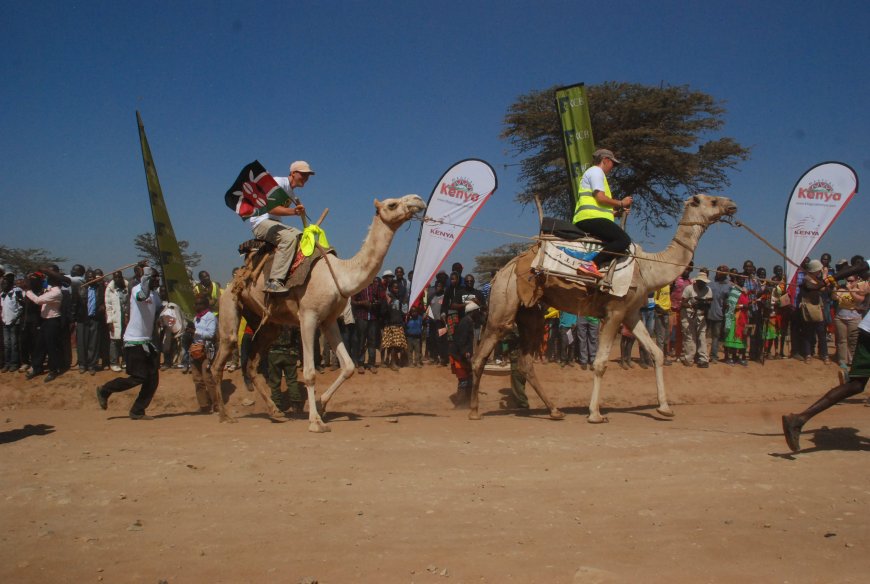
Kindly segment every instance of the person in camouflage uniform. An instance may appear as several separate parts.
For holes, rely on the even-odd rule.
[[[268,365],[268,383],[272,390],[271,397],[276,406],[285,413],[300,414],[304,412],[305,397],[300,390],[297,380],[297,369],[300,352],[300,334],[298,328],[288,326],[284,326],[281,333],[270,348],[267,361]],[[286,391],[281,391],[281,384],[282,376],[286,381]]]
[[[502,349],[504,354],[507,354],[510,362],[511,376],[511,395],[515,403],[515,407],[521,409],[528,409],[529,405],[528,398],[525,391],[526,377],[520,370],[519,365],[520,354],[519,333],[515,323],[502,340]]]

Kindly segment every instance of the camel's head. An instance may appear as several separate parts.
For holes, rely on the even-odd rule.
[[[396,228],[419,213],[426,209],[426,203],[417,195],[411,193],[400,198],[393,198],[382,201],[374,200],[374,204],[377,216],[387,225],[391,227]]]
[[[725,216],[730,216],[735,214],[737,210],[736,204],[730,199],[726,197],[719,197],[702,194],[697,194],[688,199],[685,203],[685,207],[684,220],[689,219],[702,222],[712,223],[720,219]]]

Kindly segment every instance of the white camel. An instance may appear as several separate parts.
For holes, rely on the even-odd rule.
[[[599,344],[593,366],[593,388],[587,420],[592,424],[609,421],[599,411],[601,381],[606,369],[612,345],[623,323],[632,331],[639,342],[654,358],[658,405],[657,411],[663,416],[672,417],[674,413],[667,401],[663,375],[663,353],[652,339],[639,317],[639,309],[646,302],[648,294],[674,281],[692,259],[698,242],[708,226],[725,216],[733,215],[738,208],[729,198],[698,194],[688,199],[674,238],[664,251],[657,253],[645,253],[638,248],[630,290],[624,297],[617,297],[595,290],[588,294],[560,286],[548,286],[544,281],[540,303],[573,313],[603,318],[599,336]],[[549,410],[551,419],[561,419],[565,416],[544,393],[534,370],[533,359],[543,337],[544,315],[541,305],[523,306],[517,290],[517,279],[530,277],[529,272],[519,273],[520,267],[530,265],[529,254],[536,254],[537,245],[512,260],[496,274],[492,284],[487,322],[472,362],[473,378],[469,418],[479,421],[479,384],[486,361],[498,341],[516,321],[520,338],[520,368],[526,375],[528,381]]]
[[[308,281],[303,285],[294,288],[287,294],[268,299],[263,291],[264,276],[252,266],[251,254],[220,301],[219,314],[220,349],[213,366],[216,389],[214,402],[218,407],[221,421],[234,421],[227,411],[222,399],[220,388],[224,366],[237,343],[236,338],[241,316],[245,317],[255,331],[246,372],[258,393],[266,403],[270,416],[277,419],[281,414],[270,397],[267,383],[258,372],[261,358],[278,335],[283,324],[300,327],[303,352],[303,379],[307,389],[309,409],[309,432],[326,432],[330,430],[321,417],[317,405],[323,411],[336,390],[355,373],[355,366],[342,340],[337,322],[350,297],[370,284],[379,271],[397,228],[427,207],[418,195],[407,195],[399,199],[374,200],[375,216],[362,247],[354,257],[345,260],[329,255],[314,264]],[[313,355],[315,332],[318,327],[337,355],[341,368],[340,374],[318,402],[315,390],[316,373]]]

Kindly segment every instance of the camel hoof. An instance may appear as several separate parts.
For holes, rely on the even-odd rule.
[[[602,416],[599,414],[594,415],[590,414],[587,418],[587,422],[593,424],[597,424],[608,423],[609,419],[605,416]]]
[[[482,418],[481,414],[476,410],[471,410],[468,415],[468,419],[471,420],[481,420]]]
[[[665,417],[669,418],[673,418],[675,415],[674,411],[669,407],[664,408],[660,407],[655,410],[659,413],[659,414]]]
[[[561,420],[565,418],[565,414],[564,413],[557,409],[552,409],[549,415],[550,419],[555,420]]]
[[[309,432],[318,433],[322,433],[331,432],[331,428],[321,421],[316,421],[310,423],[308,428]]]

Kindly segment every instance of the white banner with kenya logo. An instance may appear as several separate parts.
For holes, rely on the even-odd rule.
[[[424,290],[461,238],[468,226],[497,187],[497,180],[494,169],[486,162],[476,159],[467,159],[454,164],[438,181],[428,201],[425,220],[422,224],[415,263],[410,299],[412,304],[419,300]]]
[[[799,264],[807,256],[837,218],[858,190],[858,179],[854,170],[845,164],[837,162],[825,162],[812,167],[798,180],[792,192],[787,209],[785,221],[785,255]],[[791,264],[786,264],[787,283],[793,284],[797,269]]]

